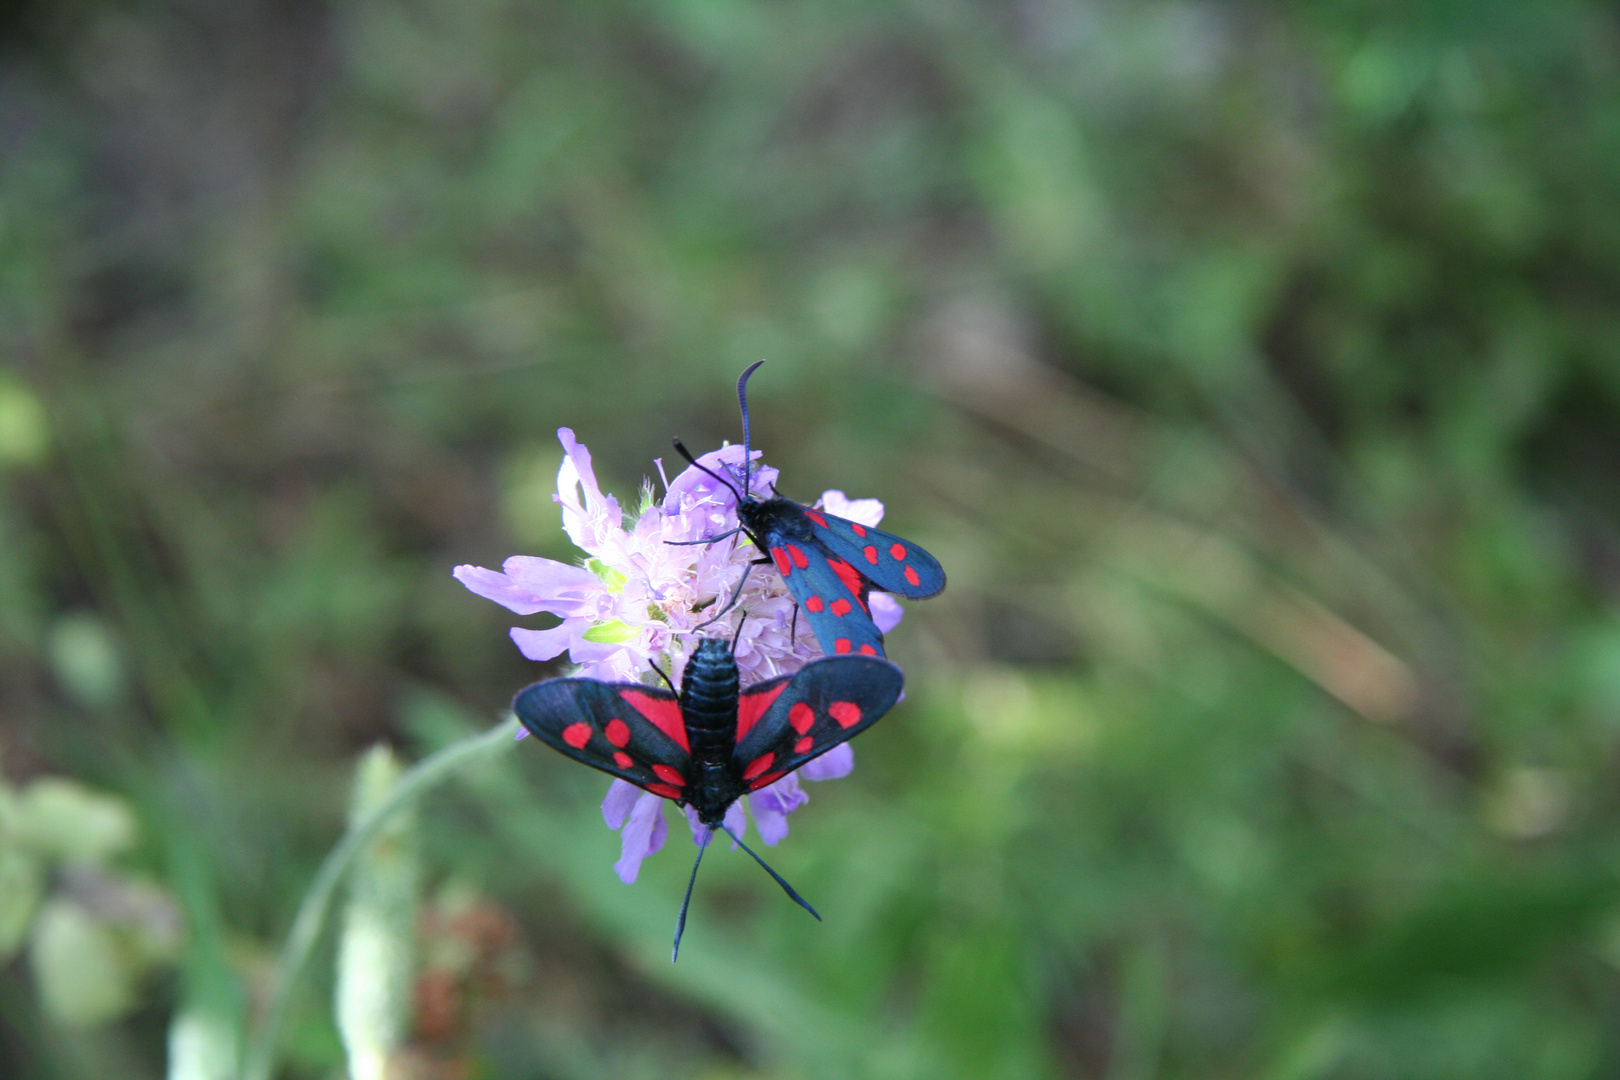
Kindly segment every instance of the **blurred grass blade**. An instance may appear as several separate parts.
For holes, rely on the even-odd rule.
[[[168,1035],[168,1063],[167,1080],[228,1080],[236,1074],[238,1048],[235,1028],[229,1017],[205,1006],[191,1006],[179,1012],[171,1023]]]
[[[384,1080],[390,1056],[403,1039],[408,1023],[414,962],[414,928],[420,879],[415,808],[406,805],[383,826],[374,840],[356,857],[338,950],[335,1008],[337,1023],[347,1056],[350,1080]],[[378,745],[361,758],[351,813],[351,824],[359,824],[386,799],[400,778],[402,769],[390,748]]]
[[[363,820],[353,823],[323,863],[303,899],[279,959],[270,1002],[263,1025],[250,1043],[244,1074],[245,1080],[270,1080],[280,1028],[298,976],[322,930],[334,890],[357,855],[377,836],[395,812],[475,759],[511,747],[520,725],[515,716],[487,731],[446,747],[404,773],[388,794]]]

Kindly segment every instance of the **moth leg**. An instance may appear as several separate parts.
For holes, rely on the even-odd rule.
[[[736,603],[753,567],[772,561],[768,558],[763,558],[746,563],[744,572],[726,605],[714,616],[693,628],[694,632],[702,629],[723,617]]]
[[[655,663],[651,663],[652,670],[656,672],[677,696],[679,696],[679,689],[673,683],[665,672]]]

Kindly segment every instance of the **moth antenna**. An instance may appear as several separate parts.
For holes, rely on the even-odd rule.
[[[665,544],[675,546],[685,546],[706,545],[726,538],[744,530],[740,526],[722,533],[689,541],[664,541]]]
[[[811,914],[818,921],[822,921],[818,913],[778,874],[744,843],[723,822],[719,827],[740,847],[754,859],[781,887],[789,897]]]
[[[749,494],[751,473],[751,446],[749,417],[746,396],[746,384],[749,378],[765,361],[761,360],[753,364],[744,371],[739,379],[737,388],[742,418],[745,452],[743,461],[744,467],[744,495]]]
[[[739,641],[743,626],[749,614],[745,610],[738,622],[730,648],[731,652],[735,653],[737,642]]]
[[[680,943],[683,935],[688,913],[689,905],[698,870],[712,834],[712,829],[705,836],[703,842],[699,845],[699,849],[679,913],[672,951],[672,964],[677,961]]]
[[[655,663],[648,662],[652,668],[663,680],[676,695],[679,696],[679,692],[667,674]]]
[[[741,501],[744,497],[738,490],[733,483],[699,463],[691,454],[678,437],[671,441],[677,452],[692,465],[723,484]]]

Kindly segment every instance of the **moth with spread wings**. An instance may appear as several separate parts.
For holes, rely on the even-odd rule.
[[[725,831],[774,878],[791,897],[819,920],[813,908],[724,825],[725,810],[743,794],[763,788],[869,727],[895,704],[904,685],[901,670],[887,661],[868,656],[824,657],[795,672],[740,689],[737,665],[725,640],[703,639],[687,663],[679,693],[642,684],[616,684],[581,678],[558,678],[536,683],[517,693],[512,708],[529,731],[561,753],[695,810],[702,825]],[[690,881],[678,920],[673,957],[677,954],[692,889]],[[705,846],[701,846],[691,875],[693,883]]]
[[[778,496],[762,500],[751,496],[751,452],[745,382],[763,361],[748,367],[737,382],[744,432],[742,489],[699,464],[677,438],[673,445],[689,462],[730,487],[737,498],[738,531],[745,533],[780,573],[798,606],[806,612],[811,628],[825,654],[883,656],[882,634],[871,617],[868,598],[873,588],[917,600],[942,592],[947,580],[939,561],[921,547],[893,535]],[[722,614],[740,594],[748,573],[744,574]],[[679,543],[709,543],[731,533]]]

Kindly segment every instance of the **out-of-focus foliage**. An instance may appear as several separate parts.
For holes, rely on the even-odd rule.
[[[26,947],[29,971],[45,1017],[67,1030],[103,1025],[131,1014],[154,970],[173,961],[182,943],[174,906],[161,888],[108,866],[112,858],[135,843],[135,825],[129,806],[121,799],[92,791],[76,781],[45,775],[19,791],[0,781],[0,962],[13,960]]]
[[[356,758],[379,739],[413,759],[487,724],[519,685],[548,673],[509,646],[505,613],[452,583],[452,564],[569,551],[550,502],[558,425],[574,427],[624,499],[677,433],[697,450],[739,435],[729,381],[756,358],[754,432],[792,495],[836,488],[887,502],[886,524],[940,556],[951,584],[890,636],[909,697],[858,744],[854,776],[817,789],[772,861],[828,918],[814,925],[739,855],[707,859],[679,966],[664,959],[690,852],[680,834],[625,888],[596,805],[606,781],[530,744],[476,768],[417,809],[424,890],[410,1031],[394,1065],[416,1077],[1591,1078],[1620,1070],[1617,746],[1620,722],[1620,15],[1598,2],[1119,0],[603,3],[592,0],[81,0],[9,5],[0,16],[0,730],[8,795],[0,829],[0,1076],[64,1079],[161,1075],[215,1076],[262,1013],[271,961],[318,863],[342,829]],[[135,946],[83,906],[88,885],[174,899],[172,978],[95,976],[96,1000],[69,986]],[[282,1051],[286,1078],[331,1076],[344,1065],[328,961],[300,999]],[[16,806],[50,791],[74,792],[79,818],[44,815],[15,847]]]

